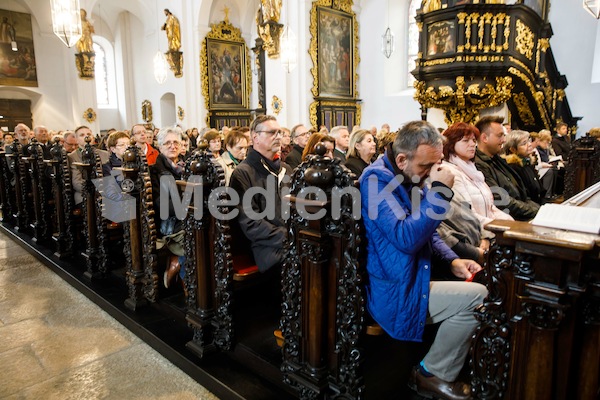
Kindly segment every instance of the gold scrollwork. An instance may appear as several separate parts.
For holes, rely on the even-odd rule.
[[[84,111],[83,118],[89,122],[87,123],[91,123],[95,121],[96,119],[96,115],[95,111],[91,108],[88,108],[88,109]]]
[[[273,95],[272,100],[271,107],[273,111],[273,114],[278,115],[282,109],[283,108],[283,104],[282,100],[275,95]]]
[[[310,22],[309,29],[311,37],[309,47],[309,52],[313,65],[310,70],[313,80],[313,87],[311,91],[314,97],[319,96],[318,59],[318,45],[317,41],[319,33],[317,29],[318,23],[317,19],[319,7],[330,7],[338,5],[341,10],[351,14],[353,29],[353,34],[352,46],[353,44],[352,76],[353,98],[358,98],[358,92],[357,81],[358,76],[357,71],[360,60],[358,48],[359,39],[358,26],[358,22],[355,14],[352,10],[352,0],[322,0],[315,0],[312,4],[310,15]],[[337,3],[332,5],[332,1]]]
[[[543,92],[538,92],[535,87],[533,81],[526,76],[523,72],[514,67],[509,67],[508,71],[510,75],[513,75],[521,79],[527,86],[536,102],[538,110],[543,120],[544,125],[546,129],[550,129],[552,126],[550,123],[550,119],[546,110],[544,106],[543,101],[544,96]]]
[[[497,106],[510,99],[513,86],[511,77],[497,77],[495,85],[481,81],[468,84],[463,76],[457,77],[453,86],[443,85],[436,88],[432,86],[427,86],[427,82],[421,81],[415,82],[416,91],[414,97],[420,104],[427,108],[439,108],[445,110],[445,119],[448,124],[456,122],[471,122],[477,117],[481,109]]]
[[[517,35],[515,41],[515,49],[526,57],[531,60],[533,56],[534,42],[534,35],[530,28],[526,25],[520,20],[516,20],[516,27]]]
[[[535,125],[535,119],[531,110],[528,103],[528,100],[524,93],[515,93],[513,96],[513,100],[519,114],[520,119],[525,123],[529,125]]]
[[[244,98],[242,103],[248,106],[252,84],[252,77],[249,51],[245,41],[241,34],[241,31],[230,23],[226,15],[226,19],[217,24],[211,24],[211,30],[206,36],[202,43],[200,58],[200,64],[202,83],[202,94],[205,100],[207,110],[209,109],[210,101],[209,80],[207,43],[206,39],[217,39],[234,42],[238,42],[243,44],[245,56],[244,64],[240,67],[246,70],[245,76],[246,80],[244,88],[245,90],[243,94]]]
[[[142,115],[142,119],[146,122],[149,123],[151,122],[153,118],[153,114],[152,105],[150,101],[145,99],[142,103],[141,111]]]
[[[309,106],[309,113],[310,123],[312,127],[317,127],[317,110],[319,105],[319,101],[313,101]]]
[[[343,11],[348,13],[352,13],[353,0],[333,0],[333,3],[332,8]]]
[[[182,107],[180,106],[178,106],[177,109],[177,115],[179,120],[182,121],[185,117],[185,113]]]
[[[509,61],[516,64],[517,65],[528,74],[531,80],[534,80],[534,75],[530,68],[521,61],[517,59],[512,56],[509,56]]]

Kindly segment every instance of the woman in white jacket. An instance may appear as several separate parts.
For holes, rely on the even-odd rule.
[[[471,206],[473,212],[477,215],[483,226],[495,219],[514,220],[509,214],[502,211],[495,205],[492,191],[486,183],[483,174],[477,170],[473,161],[480,132],[475,126],[465,123],[455,123],[442,134],[447,138],[443,148],[444,158],[444,164],[448,166],[455,176],[453,188],[454,193],[460,193]]]

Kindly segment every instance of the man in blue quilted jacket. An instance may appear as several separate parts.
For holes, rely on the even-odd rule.
[[[419,365],[413,369],[409,385],[422,396],[446,399],[470,399],[470,385],[456,381],[469,349],[471,335],[478,324],[473,311],[487,295],[487,289],[479,283],[459,281],[430,281],[433,258],[437,268],[449,267],[456,277],[468,280],[482,267],[474,261],[461,259],[437,236],[436,229],[449,209],[449,203],[453,196],[452,187],[454,178],[450,171],[442,166],[442,138],[435,127],[425,121],[415,121],[406,124],[399,133],[395,142],[388,147],[384,156],[365,169],[360,179],[362,210],[368,245],[367,254],[367,269],[369,274],[368,297],[368,308],[373,317],[389,335],[399,340],[421,341],[425,324],[441,322],[437,335],[429,351]],[[429,177],[431,181],[431,189],[427,190],[422,183]]]

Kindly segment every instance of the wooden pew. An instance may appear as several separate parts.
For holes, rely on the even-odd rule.
[[[152,187],[148,165],[144,154],[132,142],[124,154],[122,171],[124,179],[123,190],[135,200],[135,217],[123,224],[125,245],[124,250],[127,268],[126,276],[129,294],[125,302],[127,308],[134,310],[145,305],[149,302],[156,302],[158,293],[157,252],[156,247],[157,229],[154,217],[154,209],[152,193]]]
[[[485,267],[488,274],[488,296],[476,314],[482,325],[476,330],[471,348],[473,397],[481,399],[597,399],[600,392],[600,235],[542,227],[523,222],[494,220],[485,227],[496,234],[496,243],[492,247]],[[576,206],[597,208],[600,203],[600,182],[588,198]]]
[[[87,269],[85,273],[86,278],[91,280],[105,278],[107,271],[107,256],[105,246],[105,233],[101,209],[102,205],[100,196],[97,192],[92,180],[103,177],[102,172],[102,165],[99,156],[94,153],[94,150],[90,143],[92,138],[86,138],[86,144],[82,154],[82,162],[73,163],[74,166],[81,171],[84,182],[82,194],[83,200],[81,208],[84,222],[84,232],[86,239],[86,249],[82,254],[86,260]]]
[[[193,194],[184,224],[186,232],[185,250],[186,256],[186,265],[185,286],[187,290],[187,308],[186,319],[189,325],[194,331],[193,339],[185,345],[199,357],[218,350],[231,350],[234,341],[233,314],[232,308],[236,290],[250,283],[261,281],[257,266],[253,264],[251,254],[245,257],[241,254],[234,255],[232,232],[229,220],[214,218],[209,209],[209,195],[216,189],[225,188],[224,171],[218,164],[214,163],[212,153],[204,151],[207,146],[201,146],[199,150],[193,153],[187,161],[183,181],[178,182],[181,191]],[[230,211],[229,206],[217,206],[219,213],[226,214]],[[226,193],[220,193],[215,199],[219,201],[228,200]],[[202,218],[196,219],[197,207],[202,207]],[[202,194],[202,203],[194,196]]]
[[[22,157],[23,162],[28,175],[30,185],[27,190],[31,195],[33,213],[30,220],[30,229],[31,227],[34,242],[39,242],[47,240],[51,237],[53,228],[52,215],[49,208],[49,183],[46,174],[46,167],[44,163],[44,153],[42,147],[34,137],[26,149],[27,156]]]
[[[76,239],[80,236],[76,233],[79,229],[75,227],[81,227],[81,215],[73,215],[75,209],[74,204],[70,170],[67,158],[67,153],[57,137],[51,150],[52,158],[44,161],[50,170],[50,175],[52,182],[52,194],[54,201],[54,207],[56,227],[53,233],[52,238],[55,244],[55,256],[61,259],[72,257]]]
[[[27,206],[28,202],[26,176],[25,169],[21,158],[23,154],[23,146],[15,140],[8,148],[6,152],[7,165],[7,169],[11,174],[9,181],[14,191],[14,204],[11,208],[15,222],[15,230],[23,232],[27,231],[29,218],[28,216],[29,210]]]
[[[360,370],[364,355],[359,345],[359,338],[365,328],[365,296],[363,292],[363,277],[358,263],[361,243],[359,221],[352,216],[352,197],[345,194],[337,204],[332,200],[337,190],[358,191],[354,174],[340,165],[338,160],[324,157],[326,148],[322,144],[317,146],[317,155],[299,166],[292,179],[290,196],[291,214],[288,223],[289,234],[286,260],[282,272],[282,291],[284,295],[282,306],[281,328],[284,340],[282,369],[286,383],[296,389],[301,398],[327,398],[339,396],[347,399],[362,398],[365,387]],[[300,196],[303,189],[310,186],[320,188],[327,194],[326,199],[304,198]],[[310,213],[323,213],[318,220],[308,220],[299,213],[300,206]],[[340,219],[332,219],[334,211],[340,211]]]
[[[11,185],[12,173],[9,169],[7,164],[6,153],[0,149],[0,211],[2,214],[1,222],[11,225],[14,224],[13,212],[12,207],[14,203],[14,192]]]
[[[567,166],[565,173],[564,192],[564,198],[566,199],[571,197],[597,182],[600,181],[600,141],[593,137],[585,136],[574,141],[571,147],[569,154]]]

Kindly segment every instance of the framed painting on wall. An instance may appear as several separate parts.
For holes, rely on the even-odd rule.
[[[442,21],[434,23],[428,26],[427,43],[427,55],[437,55],[456,51],[455,32],[456,30],[455,25],[455,21]]]
[[[354,45],[353,41],[354,23],[353,16],[345,12],[323,7],[317,7],[317,33],[318,41],[317,52],[319,91],[319,96],[330,97],[354,97],[354,92]]]
[[[208,70],[210,93],[210,108],[216,108],[225,107],[229,108],[234,107],[246,108],[247,106],[244,101],[245,85],[246,79],[245,72],[245,47],[243,43],[226,41],[213,39],[207,39]]]
[[[0,85],[11,86],[23,86],[36,87],[38,86],[31,19],[31,15],[7,10],[0,10]]]

